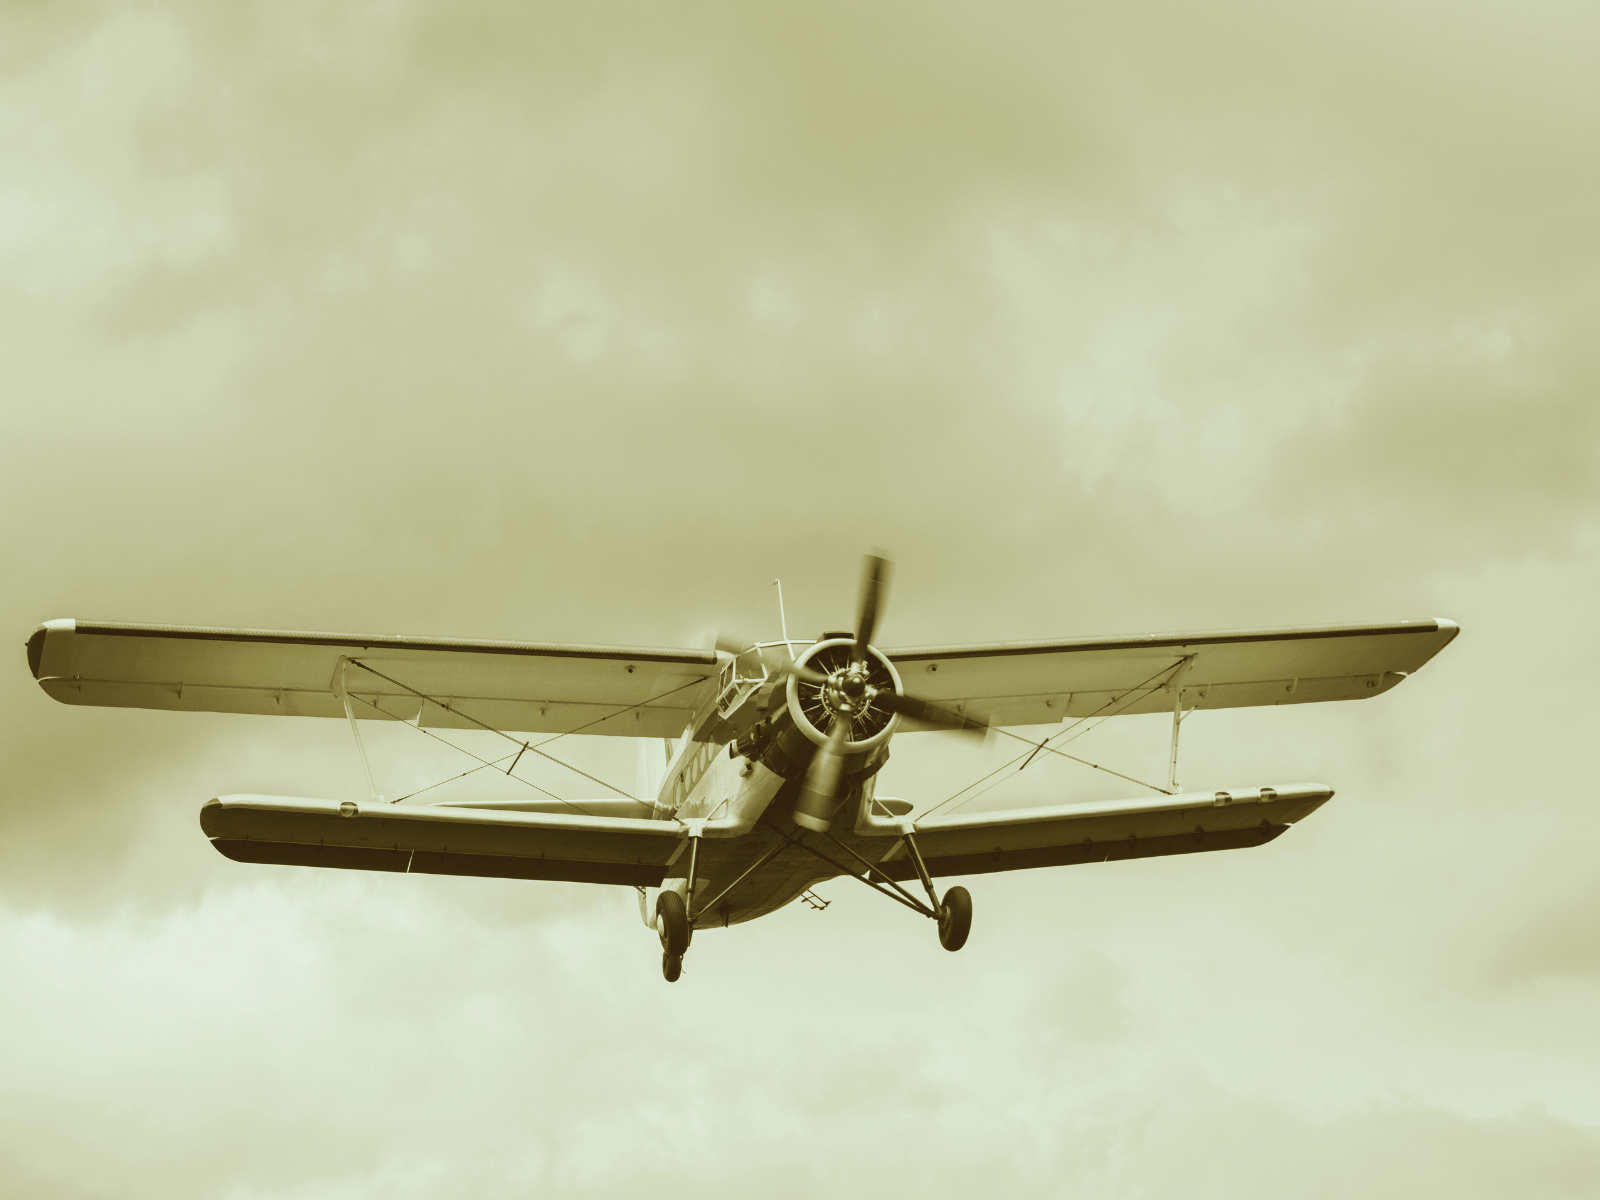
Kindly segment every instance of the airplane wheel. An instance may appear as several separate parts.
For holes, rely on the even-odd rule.
[[[938,926],[941,945],[948,951],[958,951],[965,944],[970,931],[972,912],[971,896],[965,888],[956,885],[947,891],[941,904]]]
[[[688,948],[690,937],[687,914],[683,898],[675,891],[666,890],[660,893],[656,906],[657,926],[663,950],[668,956],[680,958]]]
[[[682,966],[682,956],[664,953],[662,966],[664,978],[669,982],[674,982],[678,980],[681,974]]]

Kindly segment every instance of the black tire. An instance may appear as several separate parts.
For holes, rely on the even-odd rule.
[[[656,908],[657,927],[663,949],[667,955],[681,958],[688,948],[690,937],[687,914],[683,898],[676,891],[664,890],[658,897]]]
[[[938,924],[940,941],[944,949],[951,952],[959,951],[966,942],[970,932],[972,912],[971,896],[965,888],[957,886],[946,891],[941,904]]]
[[[669,982],[675,982],[680,978],[682,967],[682,956],[664,953],[662,966],[664,978]]]

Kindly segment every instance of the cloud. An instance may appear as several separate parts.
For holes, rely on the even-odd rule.
[[[972,945],[946,956],[913,918],[832,884],[828,913],[789,912],[696,945],[684,983],[664,990],[630,893],[242,868],[216,856],[193,825],[201,801],[231,789],[340,797],[365,785],[339,726],[53,706],[20,670],[0,679],[0,933],[16,984],[6,995],[5,1190],[19,1194],[286,1197],[661,1190],[1062,1194],[1419,1190],[1570,1192],[1594,1169],[1592,896],[1585,892],[1588,599],[1594,592],[1596,244],[1592,16],[1561,4],[1290,9],[1275,5],[827,5],[791,12],[722,5],[399,3],[233,6],[10,6],[0,17],[0,526],[9,564],[0,609],[18,640],[51,616],[649,644],[693,644],[779,574],[797,635],[848,622],[860,550],[887,544],[898,562],[885,644],[1443,615],[1466,627],[1447,654],[1389,697],[1333,710],[1219,714],[1185,726],[1185,780],[1322,775],[1340,795],[1303,828],[1256,852],[983,879]],[[980,753],[897,740],[885,788],[938,800],[992,767]],[[1091,757],[1131,773],[1164,771],[1166,730],[1138,718],[1096,734]],[[418,787],[458,770],[447,750],[371,734],[385,780]],[[1043,762],[987,798],[1011,804],[1097,795],[1098,781]],[[629,774],[632,748],[575,747]]]

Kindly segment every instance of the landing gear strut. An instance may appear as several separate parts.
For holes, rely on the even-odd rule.
[[[663,976],[669,982],[675,982],[681,975],[682,959],[688,948],[692,933],[690,916],[694,903],[694,892],[698,867],[698,852],[704,821],[690,821],[688,837],[690,856],[685,894],[681,897],[676,891],[665,890],[657,897],[656,924],[663,949]]]
[[[907,826],[902,839],[931,903],[935,908],[940,944],[948,951],[954,952],[960,950],[966,942],[970,931],[972,912],[971,896],[964,887],[956,886],[949,889],[940,902],[935,889],[929,871],[910,831]]]
[[[931,876],[910,830],[906,828],[902,835],[902,841],[928,896],[928,903],[919,902],[878,866],[872,863],[830,834],[823,835],[866,868],[866,874],[858,874],[803,840],[796,841],[799,846],[844,873],[937,922],[940,942],[946,950],[953,952],[963,948],[971,931],[972,901],[967,889],[959,886],[949,888],[941,901],[933,884]]]

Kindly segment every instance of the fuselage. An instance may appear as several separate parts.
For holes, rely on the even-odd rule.
[[[718,895],[797,829],[791,814],[801,789],[804,759],[783,747],[809,745],[796,731],[781,682],[769,681],[730,698],[721,710],[705,717],[677,743],[652,809],[655,819],[708,822],[698,853],[694,902],[696,928],[724,926],[751,920],[791,903],[816,882],[839,875],[839,869],[796,845],[774,856],[720,901]],[[853,830],[859,805],[873,798],[876,772],[887,759],[886,744],[853,777],[831,831],[807,840],[851,870],[860,869],[831,839],[873,860],[889,848],[882,838],[860,839]],[[690,855],[685,848],[668,867],[662,888],[687,892]],[[646,894],[644,908],[648,925],[655,910],[654,896]]]

